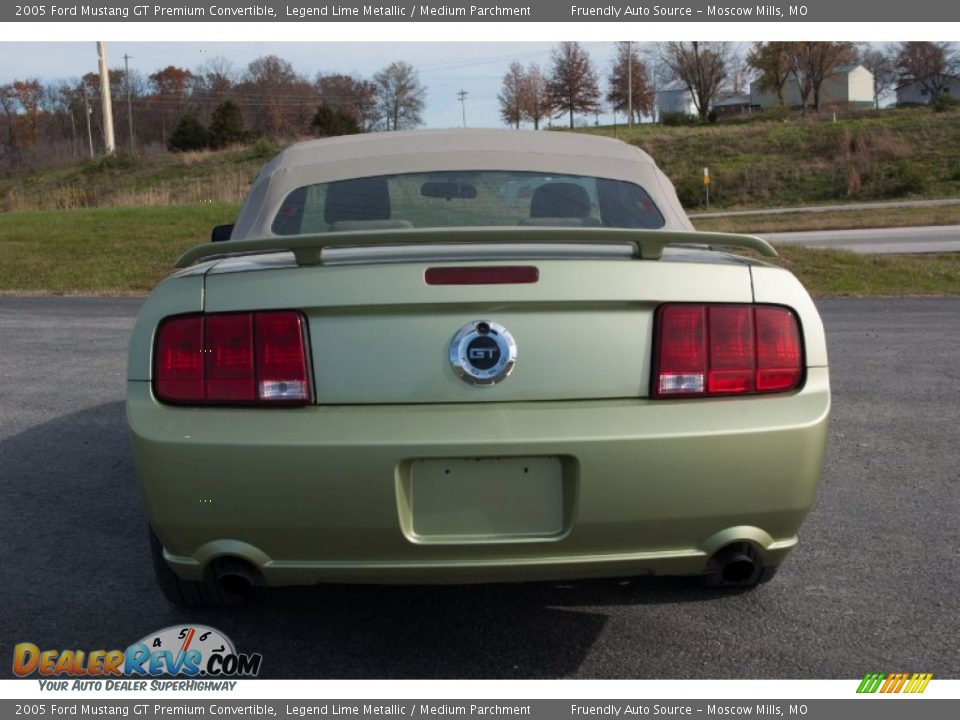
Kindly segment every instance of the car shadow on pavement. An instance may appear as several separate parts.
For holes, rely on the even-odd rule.
[[[648,625],[651,642],[659,642],[656,613],[660,606],[686,602],[708,602],[730,594],[703,590],[687,579],[645,578],[627,582],[607,581],[451,586],[392,586],[346,585],[262,589],[245,604],[212,610],[177,608],[166,601],[155,586],[149,559],[146,523],[133,475],[122,402],[112,402],[64,415],[0,441],[0,544],[8,558],[4,568],[4,601],[0,606],[0,669],[9,674],[12,644],[31,641],[42,648],[121,649],[152,632],[171,625],[203,622],[228,634],[241,652],[260,652],[264,658],[261,676],[277,678],[553,678],[575,675],[610,619],[607,607],[623,605],[652,606],[647,613],[641,606],[637,621]]]

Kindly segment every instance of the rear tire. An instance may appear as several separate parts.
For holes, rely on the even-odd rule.
[[[170,567],[163,557],[163,548],[161,542],[150,527],[149,531],[151,555],[156,581],[164,597],[173,604],[185,607],[216,607],[241,602],[246,598],[246,594],[225,591],[219,582],[209,572],[202,581],[190,581],[181,579]]]

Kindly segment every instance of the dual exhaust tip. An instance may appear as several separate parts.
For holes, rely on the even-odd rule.
[[[224,600],[228,602],[237,602],[247,598],[253,593],[255,587],[263,583],[259,571],[249,562],[237,557],[223,557],[215,561],[211,571]]]
[[[752,544],[743,542],[726,545],[715,553],[708,563],[706,572],[703,578],[707,586],[750,587],[771,578],[773,574],[759,564],[756,550]]]

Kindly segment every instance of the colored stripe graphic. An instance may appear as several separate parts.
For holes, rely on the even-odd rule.
[[[882,694],[909,693],[914,694],[923,693],[933,676],[932,673],[893,673],[889,674],[881,673],[866,673],[856,691],[858,693],[869,694],[878,692]]]

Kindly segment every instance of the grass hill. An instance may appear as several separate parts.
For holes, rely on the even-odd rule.
[[[784,119],[760,119],[694,126],[636,126],[630,131],[605,127],[586,130],[595,134],[614,135],[649,152],[675,184],[682,203],[689,210],[704,210],[703,167],[709,167],[711,178],[710,196],[712,208],[747,208],[911,198],[960,196],[960,112],[953,110],[937,113],[928,108],[904,108],[860,112],[854,117],[833,121],[831,117],[801,117],[792,114]]]
[[[687,210],[704,209],[703,167],[711,168],[711,208],[750,208],[835,202],[960,196],[960,110],[936,113],[926,107],[861,112],[850,118],[807,117],[760,118],[691,126],[636,125],[629,133],[624,126],[584,128],[579,131],[618,137],[648,151],[673,181]],[[27,173],[0,180],[0,209],[9,211],[128,206],[155,206],[239,202],[257,171],[280,147],[262,141],[244,148],[138,157],[99,158],[52,170]]]

